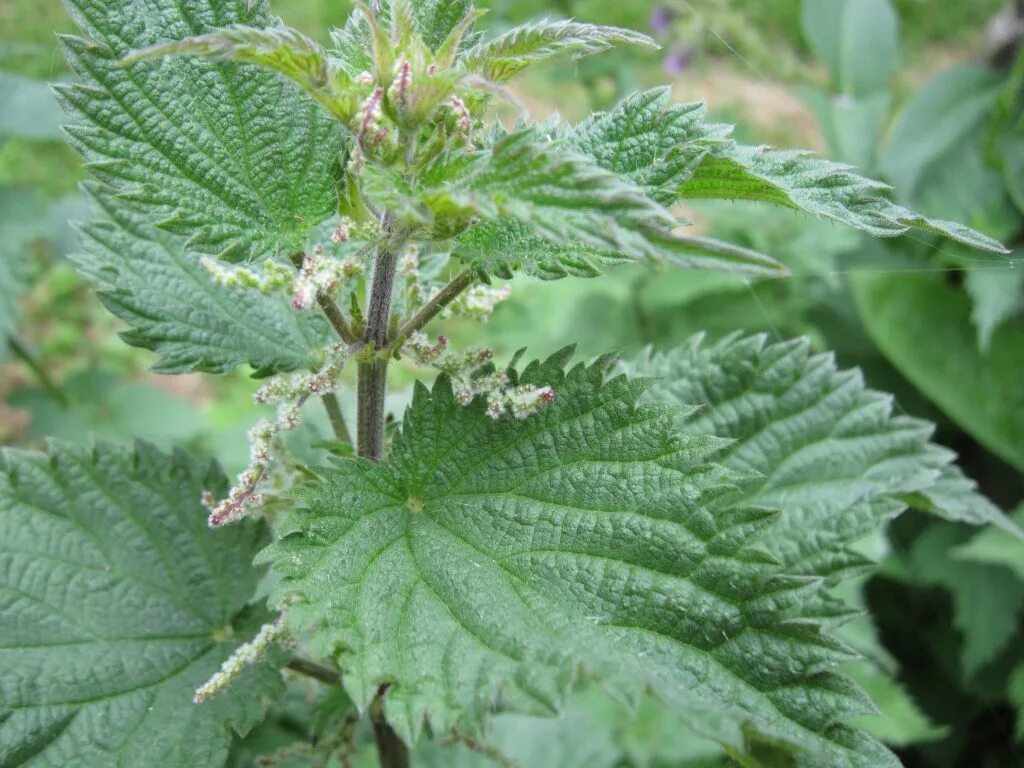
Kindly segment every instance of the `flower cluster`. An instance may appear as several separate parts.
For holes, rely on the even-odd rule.
[[[411,335],[402,347],[418,364],[432,367],[449,375],[452,380],[455,397],[461,405],[469,405],[479,396],[485,398],[487,414],[495,421],[508,412],[521,421],[539,412],[554,400],[555,394],[551,387],[537,387],[530,385],[513,385],[507,372],[501,371],[482,373],[481,369],[493,359],[493,352],[485,348],[456,353],[448,349],[448,339],[441,335],[434,344],[421,331]]]
[[[205,256],[200,259],[200,265],[209,275],[215,284],[222,287],[255,289],[264,294],[269,294],[286,288],[293,283],[294,271],[284,264],[268,259],[262,266],[262,271],[257,272],[249,268],[240,266],[232,267],[214,258]]]
[[[465,317],[482,322],[487,322],[493,314],[497,305],[511,297],[511,287],[507,284],[500,287],[494,287],[486,285],[476,285],[461,295],[445,309],[444,316],[450,316]]]
[[[292,282],[292,306],[297,309],[306,310],[312,307],[319,293],[329,293],[335,290],[343,279],[351,279],[362,274],[365,266],[359,261],[352,259],[339,260],[328,256],[322,245],[317,245],[304,259],[298,274]],[[343,222],[334,233],[332,239],[338,238],[339,243],[344,241],[340,238],[347,237],[347,228]]]
[[[248,466],[238,477],[226,498],[217,503],[211,493],[205,491],[201,501],[210,511],[208,522],[211,527],[217,527],[241,520],[264,503],[263,494],[259,492],[260,485],[268,476],[275,454],[280,453],[282,433],[296,428],[300,421],[300,409],[310,397],[330,393],[337,388],[340,376],[349,353],[347,345],[338,342],[326,350],[325,363],[315,373],[278,376],[270,380],[255,393],[254,399],[257,404],[276,404],[278,408],[275,421],[262,420],[248,432],[250,451]]]
[[[219,671],[215,674],[195,692],[193,703],[199,704],[227,687],[234,676],[247,666],[259,660],[271,645],[285,633],[285,614],[283,613],[271,623],[264,624],[252,640],[238,647],[230,657],[224,661]]]

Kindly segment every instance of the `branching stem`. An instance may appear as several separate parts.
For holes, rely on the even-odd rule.
[[[322,401],[329,418],[333,432],[338,440],[348,445],[352,445],[352,439],[343,415],[338,398],[335,393],[330,392],[322,395]]]
[[[334,669],[305,658],[296,656],[288,662],[287,667],[294,671],[329,685],[335,686],[341,684],[341,673]]]
[[[390,347],[396,349],[412,334],[420,330],[424,327],[446,307],[475,282],[477,274],[472,270],[466,270],[455,277],[434,297],[400,327]]]

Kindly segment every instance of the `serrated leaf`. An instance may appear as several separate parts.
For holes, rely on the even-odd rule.
[[[662,204],[670,204],[678,198],[678,189],[695,171],[716,141],[726,139],[731,131],[730,126],[707,123],[707,107],[701,103],[677,105],[671,103],[671,89],[667,86],[638,93],[628,97],[609,112],[595,113],[566,132],[567,145],[592,158],[599,166],[629,179],[641,187]]]
[[[355,114],[358,108],[359,99],[352,89],[352,81],[343,67],[329,56],[326,50],[315,41],[295,30],[282,25],[266,28],[236,25],[174,42],[160,43],[132,53],[121,62],[124,66],[174,55],[188,55],[223,61],[233,60],[263,66],[282,74],[312,96],[342,123],[347,123]]]
[[[779,756],[793,752],[803,766],[896,766],[896,760],[881,745],[839,723],[868,705],[854,687],[825,670],[844,655],[813,617],[802,615],[802,598],[815,588],[804,579],[782,578],[780,565],[750,546],[775,516],[767,510],[737,502],[749,478],[714,463],[727,442],[677,433],[673,407],[638,403],[646,384],[621,377],[605,381],[606,361],[565,372],[566,352],[528,367],[517,381],[555,387],[556,403],[526,421],[492,421],[481,403],[460,407],[444,378],[429,392],[420,385],[389,458],[379,465],[353,459],[329,470],[300,493],[301,507],[281,522],[282,539],[261,555],[285,576],[278,592],[299,597],[290,614],[297,627],[313,633],[315,645],[338,658],[350,696],[365,707],[386,682],[385,715],[403,737],[413,741],[427,721],[434,732],[477,725],[495,704],[510,711],[543,711],[556,706],[580,664],[619,694],[634,696],[648,685],[693,728],[741,753]]]
[[[830,219],[878,237],[895,237],[916,229],[936,233],[983,250],[1004,254],[1007,250],[992,239],[956,223],[928,219],[888,200],[886,185],[860,176],[850,166],[821,159],[806,151],[775,151],[768,148],[741,145],[729,138],[730,127],[703,123],[704,111],[699,105],[670,105],[668,92],[661,89],[631,96],[605,115],[598,115],[566,133],[566,141],[604,168],[628,175],[664,205],[682,199],[728,199],[766,202]]]
[[[65,5],[87,38],[64,38],[65,55],[82,82],[60,88],[61,100],[74,125],[67,127],[73,144],[85,155],[93,175],[167,229],[189,237],[190,247],[234,259],[257,258],[303,244],[307,232],[337,207],[331,172],[341,148],[340,127],[312,102],[275,74],[247,65],[185,58],[120,67],[118,62],[130,52],[166,41],[199,35],[234,23],[264,28],[271,21],[265,3],[249,4],[227,0],[204,0],[186,5],[169,0],[65,0]]]
[[[858,175],[850,166],[821,159],[806,151],[778,151],[767,148],[722,143],[706,157],[694,175],[679,191],[682,199],[726,199],[768,202],[836,221],[880,238],[898,237],[916,229],[945,237],[981,250],[1002,254],[1009,252],[997,241],[958,223],[928,218],[894,203],[887,196],[888,186]]]
[[[89,449],[54,443],[47,453],[5,451],[0,479],[0,700],[0,765],[33,768],[116,768],[157,764],[163,768],[213,768],[224,764],[233,729],[244,733],[262,718],[262,698],[279,694],[280,680],[275,670],[258,663],[236,679],[228,692],[199,707],[192,704],[194,692],[253,629],[247,605],[261,574],[249,562],[265,538],[264,527],[254,524],[211,532],[198,496],[205,489],[221,492],[226,484],[219,472],[201,467],[179,452],[170,457],[143,443],[132,449],[99,444]]]
[[[497,83],[506,82],[519,72],[533,64],[563,53],[569,53],[579,57],[603,51],[619,43],[634,44],[657,48],[657,43],[648,36],[632,30],[570,21],[543,19],[514,28],[489,41],[482,42],[468,51],[461,59],[461,64],[470,71],[479,71],[487,80]]]
[[[994,524],[1015,532],[1017,527],[952,464],[955,454],[930,442],[934,426],[919,419],[893,414],[892,397],[866,388],[857,370],[840,371],[831,355],[813,353],[807,339],[769,345],[764,336],[732,337],[710,346],[699,337],[668,354],[647,357],[633,366],[636,373],[659,377],[649,396],[694,411],[680,426],[688,435],[713,435],[735,441],[719,460],[737,471],[758,473],[763,479],[751,488],[747,503],[783,510],[779,520],[760,542],[793,573],[824,576],[863,566],[866,560],[851,546],[918,497],[928,500],[930,511],[947,519],[979,525]]]
[[[875,275],[862,274],[853,275],[852,284],[860,315],[869,334],[890,362],[949,417],[990,450],[1024,471],[1024,389],[1020,385],[1020,362],[1024,357],[1024,331],[1007,323],[994,332],[990,347],[984,355],[978,348],[977,340],[969,319],[970,305],[968,297],[938,276],[925,274]]]
[[[83,251],[70,257],[82,273],[94,282],[106,307],[130,326],[122,336],[129,344],[153,350],[161,357],[153,369],[163,373],[205,372],[224,373],[247,363],[263,373],[309,367],[316,360],[316,351],[331,339],[329,327],[319,315],[294,310],[284,295],[265,296],[250,290],[217,287],[200,264],[198,256],[185,250],[182,239],[153,227],[144,216],[119,207],[104,190],[92,188],[93,196],[105,218],[81,226]]]
[[[370,170],[369,193],[386,204],[427,221],[435,217],[451,216],[478,217],[489,222],[481,229],[472,229],[453,247],[454,252],[487,259],[493,269],[504,252],[484,256],[484,249],[510,247],[508,263],[544,263],[544,271],[585,267],[590,261],[649,260],[756,274],[780,275],[785,268],[766,255],[707,239],[684,237],[671,232],[678,222],[667,209],[648,196],[640,187],[565,146],[564,141],[547,139],[536,128],[527,128],[498,139],[487,154],[481,153],[457,180],[416,197],[392,176]],[[538,239],[559,247],[535,246],[531,241]],[[536,247],[535,256],[525,254]]]

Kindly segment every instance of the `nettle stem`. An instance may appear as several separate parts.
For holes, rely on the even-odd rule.
[[[386,383],[388,364],[388,357],[379,353],[387,344],[391,315],[392,300],[399,253],[404,244],[404,238],[394,234],[394,216],[389,212],[384,215],[382,225],[386,240],[380,247],[377,254],[363,340],[365,346],[374,352],[373,356],[358,365],[357,396],[358,400],[357,453],[361,457],[377,463],[383,457]],[[371,716],[381,768],[409,768],[409,749],[386,720],[383,713],[382,691],[371,707]]]

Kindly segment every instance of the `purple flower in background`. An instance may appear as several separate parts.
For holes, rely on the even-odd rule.
[[[666,32],[669,28],[673,19],[673,11],[669,8],[662,6],[654,9],[650,17],[649,23],[652,30],[659,33]]]
[[[664,62],[664,68],[667,74],[671,76],[679,76],[689,67],[692,62],[694,53],[693,48],[685,44],[678,44],[671,49],[666,56]]]

